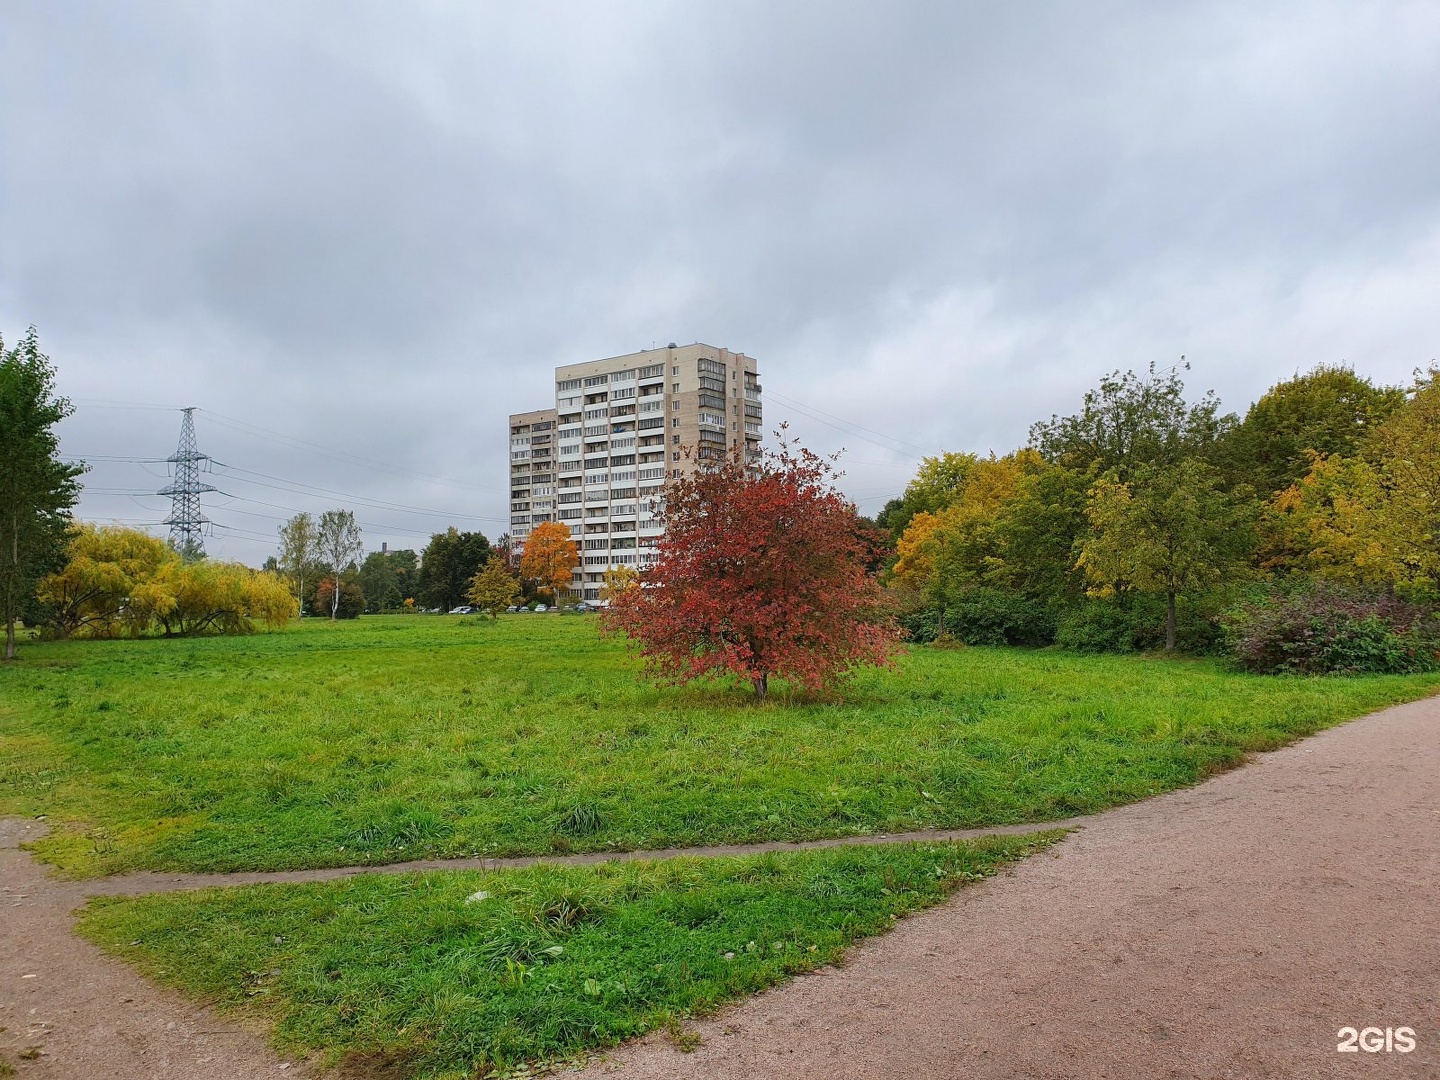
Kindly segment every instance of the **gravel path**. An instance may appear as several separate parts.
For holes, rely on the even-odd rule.
[[[1440,699],[1431,698],[1343,725],[1192,788],[1099,815],[1050,854],[1035,856],[855,949],[845,965],[762,994],[696,1026],[702,1045],[686,1055],[658,1036],[622,1048],[583,1074],[585,1080],[871,1078],[998,1080],[1205,1078],[1440,1077]],[[1345,1026],[1412,1027],[1418,1046],[1413,1052],[1337,1052],[1337,1031]]]
[[[697,1027],[703,1043],[686,1055],[658,1036],[620,1049],[585,1073],[586,1077],[981,1078],[1440,1077],[1440,698],[1400,707],[1336,728],[1199,786],[1085,819],[1076,837],[855,949],[847,963],[750,1000]],[[36,822],[0,821],[0,1056],[10,1059],[35,1046],[40,1056],[19,1062],[19,1077],[206,1080],[256,1076],[309,1076],[306,1065],[278,1059],[260,1035],[156,987],[72,934],[73,910],[89,895],[129,894],[261,881],[321,880],[362,872],[523,865],[535,860],[456,860],[273,874],[202,875],[140,874],[71,884],[54,881],[17,845],[40,835]],[[1336,1053],[1336,1031],[1346,1026],[1413,1027],[1415,1052]],[[570,857],[563,862],[787,849],[842,841]],[[871,843],[1036,830],[1026,827],[864,838]]]

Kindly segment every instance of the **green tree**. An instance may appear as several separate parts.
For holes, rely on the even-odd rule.
[[[318,530],[314,518],[307,512],[300,512],[278,527],[281,543],[276,565],[280,574],[290,582],[302,615],[306,596],[306,580],[314,581],[322,570],[318,542]]]
[[[1030,444],[1049,461],[1096,476],[1113,469],[1122,482],[1127,481],[1132,471],[1141,466],[1173,466],[1188,458],[1212,459],[1237,421],[1232,414],[1221,415],[1218,398],[1210,391],[1194,404],[1186,403],[1184,382],[1177,370],[1157,371],[1152,363],[1146,376],[1118,371],[1102,378],[1099,387],[1086,393],[1079,414],[1037,423],[1030,428]]]
[[[409,549],[373,551],[366,558],[359,572],[359,582],[366,598],[366,610],[372,613],[399,611],[406,599],[415,596],[415,583],[418,567],[418,557],[415,551]]]
[[[488,559],[491,550],[487,538],[479,532],[461,532],[452,526],[445,533],[433,534],[421,557],[416,589],[419,599],[428,606],[447,611],[462,603],[471,580]]]
[[[1017,590],[1051,607],[1079,600],[1085,592],[1084,573],[1076,569],[1076,545],[1090,528],[1085,512],[1091,479],[1085,474],[1043,461],[1020,476],[1014,497],[1003,506],[994,525],[996,554],[988,575],[990,584]]]
[[[15,657],[15,625],[22,611],[33,604],[36,584],[41,576],[62,566],[70,521],[69,512],[78,499],[84,464],[60,461],[55,426],[73,411],[69,401],[54,394],[55,373],[48,357],[39,351],[37,330],[32,326],[15,346],[7,351],[0,339],[0,612],[5,622],[5,660]]]
[[[893,537],[898,540],[915,516],[920,513],[934,513],[947,507],[964,487],[977,460],[976,455],[962,452],[946,452],[939,455],[923,458],[914,478],[909,482],[901,498],[889,500],[877,517],[877,523],[889,529]]]
[[[1314,455],[1354,457],[1375,429],[1404,405],[1407,396],[1401,388],[1377,386],[1348,367],[1321,365],[1312,371],[1275,385],[1255,403],[1227,440],[1224,463],[1231,474],[1267,496],[1298,483],[1309,471]]]
[[[1094,483],[1086,510],[1091,533],[1081,542],[1077,564],[1092,584],[1092,593],[1105,596],[1127,587],[1166,596],[1166,651],[1175,649],[1175,600],[1239,570],[1253,545],[1253,525],[1259,507],[1246,489],[1232,493],[1224,491],[1217,468],[1192,458],[1176,463],[1135,466],[1127,483],[1112,469]]]
[[[316,542],[319,559],[329,571],[333,581],[342,581],[341,575],[356,562],[364,552],[360,529],[355,521],[353,512],[338,509],[325,511],[321,516],[316,531]],[[330,616],[332,620],[338,618],[342,589],[330,588]]]
[[[502,557],[492,554],[481,569],[473,576],[466,594],[467,601],[480,611],[491,615],[492,619],[497,619],[500,612],[517,603],[521,595],[521,589],[518,581],[511,572]]]

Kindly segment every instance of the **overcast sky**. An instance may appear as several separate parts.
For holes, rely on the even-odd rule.
[[[1354,3],[759,3],[127,3],[6,0],[0,13],[0,331],[10,343],[33,322],[78,411],[63,427],[65,453],[92,459],[84,517],[157,523],[167,514],[162,463],[175,447],[182,405],[196,405],[200,447],[216,458],[210,552],[257,563],[273,550],[275,526],[296,509],[355,508],[371,545],[414,546],[450,523],[496,536],[506,527],[506,414],[550,403],[553,366],[697,339],[758,357],[769,429],[784,419],[814,449],[846,448],[844,488],[869,514],[901,490],[921,455],[947,449],[1004,452],[1022,443],[1032,420],[1070,411],[1102,372],[1189,359],[1192,390],[1214,389],[1239,413],[1272,382],[1323,362],[1346,361],[1381,381],[1402,382],[1440,352],[1440,3]]]

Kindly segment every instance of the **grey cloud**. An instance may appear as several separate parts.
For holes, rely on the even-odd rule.
[[[1004,450],[1023,440],[1028,421],[1069,405],[1101,370],[1191,356],[1197,389],[1214,386],[1234,409],[1297,368],[1340,357],[1391,380],[1438,352],[1433,295],[1440,266],[1435,107],[1440,91],[1440,12],[1426,4],[826,4],[425,6],[53,5],[37,1],[8,9],[0,56],[0,326],[9,336],[35,321],[74,398],[189,404],[459,487],[423,481],[202,422],[201,432],[238,465],[377,500],[503,519],[504,413],[543,401],[553,365],[675,340],[707,340],[756,354],[774,398],[770,412],[818,447],[852,446],[847,488],[869,509],[902,486],[917,446]],[[67,449],[126,456],[164,456],[179,422],[171,414],[85,407],[66,426]],[[371,539],[397,541],[442,519],[374,509]],[[138,517],[164,502],[94,495],[87,514]],[[236,537],[219,546],[257,560],[266,543]],[[290,493],[267,501],[319,507],[326,499]],[[93,485],[125,488],[119,462]],[[818,421],[816,408],[845,419],[848,434]],[[254,516],[244,528],[268,535],[275,522]],[[855,424],[894,437],[865,441]]]

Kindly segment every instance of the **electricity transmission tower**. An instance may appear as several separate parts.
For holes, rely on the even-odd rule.
[[[172,496],[172,513],[163,523],[170,526],[169,545],[187,559],[204,557],[203,528],[210,522],[201,511],[200,494],[218,489],[200,481],[201,462],[207,463],[212,459],[198,451],[193,422],[195,407],[183,408],[182,428],[178,448],[167,460],[174,465],[172,482],[156,494]]]

